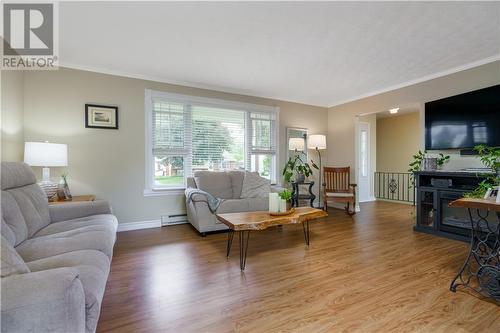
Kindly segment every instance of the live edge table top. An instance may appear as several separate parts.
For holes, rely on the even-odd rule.
[[[450,207],[460,207],[472,209],[482,209],[490,211],[500,212],[500,204],[495,202],[495,199],[487,199],[465,198],[461,198],[454,201],[449,204]]]
[[[243,231],[264,230],[272,226],[288,224],[296,224],[315,219],[328,216],[328,214],[324,211],[319,209],[308,207],[296,207],[294,213],[288,215],[276,216],[272,216],[266,211],[259,211],[249,212],[233,213],[217,214],[216,216],[218,220],[226,225],[231,229],[235,231]]]

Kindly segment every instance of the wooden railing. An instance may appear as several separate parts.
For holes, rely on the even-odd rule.
[[[389,172],[375,172],[374,177],[374,187],[375,197],[378,199],[384,199],[411,203],[415,206],[415,189],[412,182],[411,173]]]

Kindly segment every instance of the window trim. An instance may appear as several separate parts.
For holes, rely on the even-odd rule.
[[[202,97],[165,92],[149,89],[145,89],[145,101],[144,105],[145,123],[145,185],[144,196],[155,196],[181,194],[186,186],[168,187],[155,186],[154,181],[154,175],[151,171],[154,167],[154,157],[152,153],[153,113],[153,98],[162,98],[174,102],[186,104],[196,104],[211,107],[224,108],[249,112],[258,112],[273,113],[275,116],[275,128],[274,139],[276,143],[275,160],[275,168],[274,172],[277,178],[279,177],[279,149],[280,151],[279,141],[280,125],[279,120],[280,108],[276,106],[271,106],[248,103],[222,99]],[[245,150],[248,146],[246,142],[248,133],[245,134]]]

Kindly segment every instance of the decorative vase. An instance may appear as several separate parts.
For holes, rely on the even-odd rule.
[[[58,184],[54,182],[48,181],[43,181],[39,183],[38,184],[42,189],[45,193],[47,197],[48,201],[53,201],[56,199],[56,195],[58,190]]]
[[[71,200],[72,198],[71,192],[70,192],[66,177],[65,175],[62,175],[58,185],[57,191],[57,195],[60,200]]]
[[[298,173],[296,177],[296,182],[299,183],[304,183],[305,181],[305,175],[302,173]]]
[[[438,170],[437,169],[437,158],[432,158],[428,157],[430,158],[424,158],[423,161],[423,170],[430,171]]]

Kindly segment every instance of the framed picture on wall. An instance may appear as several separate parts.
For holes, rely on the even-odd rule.
[[[114,129],[118,129],[118,107],[112,106],[107,106],[91,104],[85,104],[85,127],[88,128]]]

